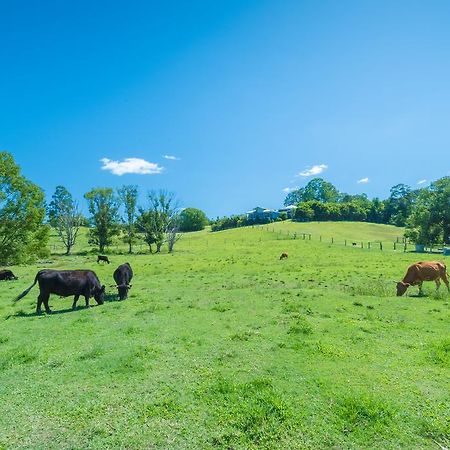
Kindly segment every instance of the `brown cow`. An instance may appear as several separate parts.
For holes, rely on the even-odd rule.
[[[286,259],[288,258],[288,254],[287,252],[283,252],[280,257],[279,259],[282,260],[282,259]]]
[[[408,267],[407,272],[402,281],[397,283],[397,296],[402,296],[406,291],[409,286],[418,285],[419,287],[419,294],[422,295],[422,285],[423,281],[435,281],[437,290],[440,286],[440,278],[445,284],[450,293],[450,288],[447,276],[445,264],[435,261],[427,261],[425,262],[418,262],[413,264]]]

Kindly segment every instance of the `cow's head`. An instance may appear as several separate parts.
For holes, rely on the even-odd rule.
[[[105,286],[103,285],[102,284],[101,288],[96,288],[96,290],[94,292],[94,298],[96,301],[98,305],[102,305],[104,302]]]
[[[126,299],[128,295],[128,291],[132,286],[133,285],[126,284],[122,284],[117,286],[119,298],[120,300],[124,300]]]
[[[401,296],[405,293],[407,289],[410,285],[409,283],[405,283],[401,281],[399,282],[397,282],[397,296]]]

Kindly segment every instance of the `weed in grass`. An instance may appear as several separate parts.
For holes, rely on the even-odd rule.
[[[446,338],[434,343],[429,345],[428,356],[429,360],[438,365],[445,367],[450,367],[450,338]]]
[[[292,323],[287,332],[288,334],[293,335],[309,335],[313,333],[313,328],[305,317],[299,315],[298,314],[293,323]]]
[[[220,447],[225,446],[229,448],[241,447],[246,448],[266,448],[268,443],[272,443],[272,445],[284,436],[288,434],[295,422],[292,408],[280,394],[274,389],[270,380],[266,379],[257,379],[247,383],[235,383],[220,376],[205,394],[210,396],[210,402],[214,405],[213,412],[214,418],[222,424],[222,430],[214,434],[210,441],[212,445]]]
[[[93,360],[98,358],[104,354],[104,350],[102,347],[96,346],[85,352],[79,355],[77,359],[80,361]]]
[[[388,427],[393,420],[396,414],[396,408],[388,402],[380,398],[365,394],[361,394],[341,398],[336,403],[334,409],[341,423],[343,433],[351,433],[356,431],[363,432],[371,429],[375,432],[379,431],[383,428]]]

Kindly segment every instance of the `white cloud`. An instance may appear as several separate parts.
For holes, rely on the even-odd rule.
[[[111,160],[107,158],[103,158],[99,161],[101,161],[103,165],[101,168],[103,170],[109,170],[112,174],[120,176],[126,174],[158,174],[162,172],[164,168],[155,163],[149,162],[143,159],[139,158],[126,158],[122,161],[117,161]]]
[[[358,184],[365,184],[369,182],[369,178],[367,177],[365,178],[363,178],[357,181]]]
[[[320,174],[321,173],[328,168],[328,166],[324,164],[319,164],[321,165],[313,165],[312,167],[308,168],[301,172],[299,172],[297,176],[307,177]]]
[[[425,179],[421,179],[423,180],[420,180],[416,183],[419,184],[423,184],[427,182],[427,180]]]
[[[282,190],[282,191],[287,194],[294,191],[299,189],[297,185],[296,187],[291,187],[293,188],[287,187]]]
[[[180,158],[176,157],[177,156],[167,155],[163,155],[163,158],[169,160],[180,160]]]

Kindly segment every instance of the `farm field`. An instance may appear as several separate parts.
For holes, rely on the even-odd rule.
[[[89,251],[84,230],[74,256],[53,255],[46,261],[35,265],[11,267],[20,280],[0,283],[0,448],[65,449],[323,449],[437,449],[450,446],[450,296],[443,285],[437,294],[432,283],[424,283],[425,297],[417,297],[417,289],[410,289],[407,296],[396,298],[394,281],[402,278],[409,263],[421,260],[443,259],[442,255],[418,254],[399,251],[358,248],[288,237],[286,231],[341,238],[393,242],[404,230],[382,225],[342,223],[298,224],[287,222],[273,225],[286,233],[271,232],[261,227],[186,234],[176,245],[174,254],[118,254],[125,246],[113,246],[110,265],[96,264],[96,254]],[[92,268],[109,293],[104,305],[85,309],[81,298],[76,312],[71,310],[72,299],[51,296],[52,315],[35,316],[37,286],[15,306],[11,300],[31,284],[38,269],[45,268]],[[128,260],[135,272],[128,300],[117,302],[112,276],[115,268]],[[280,262],[279,255],[286,250],[290,257]],[[54,251],[60,251],[55,237],[51,238]]]

